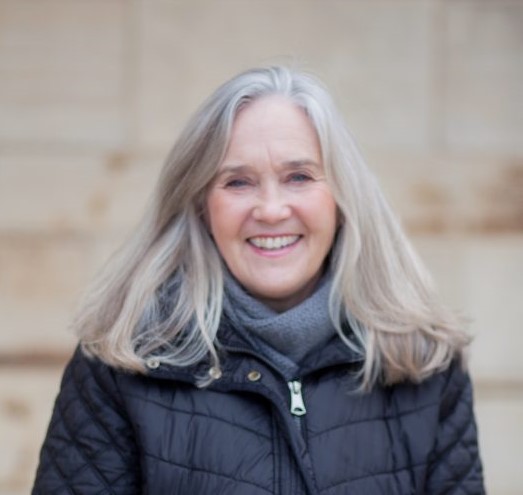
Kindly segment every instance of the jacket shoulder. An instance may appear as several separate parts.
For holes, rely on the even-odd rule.
[[[81,486],[81,493],[133,494],[139,485],[136,473],[137,461],[137,449],[123,403],[121,399],[114,371],[97,359],[86,357],[78,347],[65,369],[59,393],[55,403],[53,413],[40,455],[40,461],[32,494],[49,493],[70,493]]]

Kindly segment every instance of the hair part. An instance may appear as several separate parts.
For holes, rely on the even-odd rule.
[[[86,353],[97,356],[109,365],[137,372],[145,372],[147,359],[153,356],[162,362],[178,366],[190,366],[209,356],[212,366],[219,366],[216,338],[222,313],[223,285],[222,261],[204,222],[206,193],[224,156],[235,117],[241,108],[262,97],[278,95],[289,99],[305,111],[317,131],[327,180],[340,212],[341,224],[329,259],[334,276],[329,308],[332,319],[343,341],[362,355],[361,387],[368,390],[379,380],[389,385],[407,380],[417,382],[448,366],[453,358],[461,355],[469,340],[458,319],[440,304],[427,272],[416,255],[363,159],[326,89],[310,75],[279,66],[246,71],[220,86],[202,105],[185,127],[168,156],[145,214],[132,236],[109,261],[88,291],[73,323]],[[356,337],[356,344],[341,330],[348,321]],[[201,386],[212,378],[198,377]]]

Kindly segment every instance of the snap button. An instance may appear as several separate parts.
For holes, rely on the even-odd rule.
[[[261,373],[260,372],[256,370],[253,370],[248,373],[247,377],[249,381],[254,382],[258,381],[261,377]]]
[[[210,377],[216,380],[222,377],[222,372],[220,368],[216,366],[214,366],[209,369],[208,373]]]
[[[152,357],[148,359],[147,358],[146,364],[149,369],[156,369],[160,366],[160,362],[158,358]]]

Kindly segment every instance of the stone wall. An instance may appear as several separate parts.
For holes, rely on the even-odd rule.
[[[519,453],[523,438],[523,230],[523,1],[511,0],[0,0],[0,439],[0,495],[20,495],[28,492],[63,366],[75,343],[67,328],[72,310],[88,280],[138,220],[166,152],[188,116],[216,85],[241,70],[256,65],[278,62],[290,63],[317,72],[330,87],[384,189],[436,279],[447,303],[473,317],[472,371],[476,386],[476,405],[489,493],[503,495],[522,493]]]

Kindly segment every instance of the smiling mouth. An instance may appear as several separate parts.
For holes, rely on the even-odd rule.
[[[248,242],[254,246],[260,249],[269,250],[276,250],[284,248],[294,244],[299,240],[301,236],[297,235],[288,235],[284,236],[263,237],[263,236],[249,238]]]

